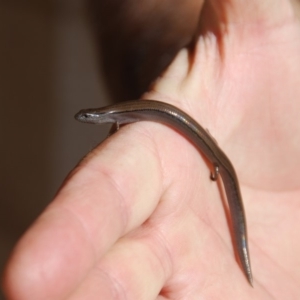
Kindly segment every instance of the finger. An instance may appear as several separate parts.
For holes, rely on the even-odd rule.
[[[233,298],[246,288],[251,289],[234,259],[233,253],[220,237],[190,208],[188,204],[181,206],[177,213],[170,214],[161,219],[161,214],[165,215],[164,209],[169,210],[169,204],[165,205],[170,196],[166,193],[163,200],[152,217],[141,228],[118,241],[112,248],[89,273],[80,286],[68,300],[95,299],[100,296],[104,299],[120,299],[124,298],[146,300],[155,299],[160,293],[169,299],[178,299],[187,295],[192,299],[198,299],[201,295],[208,298],[215,297],[221,294],[225,286],[232,286],[226,293],[227,299]],[[235,286],[229,283],[235,281]]]
[[[166,250],[161,243],[157,243],[157,239],[148,238],[143,234],[139,238],[135,237],[127,237],[122,239],[103,257],[97,265],[88,275],[80,286],[68,300],[74,300],[87,299],[85,300],[98,299],[100,295],[102,299],[132,299],[149,300],[154,299],[158,295],[171,271],[171,264],[170,260],[166,259]]]
[[[161,172],[152,140],[141,130],[131,130],[133,126],[128,126],[96,149],[80,164],[67,181],[53,202],[24,236],[16,247],[8,266],[5,280],[7,293],[14,299],[61,299],[70,293],[74,288],[86,275],[97,259],[105,253],[118,238],[144,221],[151,213],[159,200],[161,189]]]

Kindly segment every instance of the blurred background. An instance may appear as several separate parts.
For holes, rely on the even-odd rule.
[[[104,90],[99,72],[96,52],[89,23],[83,1],[79,0],[26,0],[0,0],[0,115],[0,163],[0,273],[2,273],[5,262],[16,241],[51,200],[65,177],[83,156],[100,142],[106,134],[108,127],[86,125],[74,121],[74,114],[82,108],[101,106],[108,103],[108,97]],[[0,300],[5,299],[1,293]]]

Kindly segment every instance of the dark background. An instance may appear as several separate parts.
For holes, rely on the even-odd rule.
[[[107,128],[77,123],[72,116],[80,109],[101,106],[109,102],[103,86],[96,60],[97,52],[83,0],[26,0],[0,0],[0,168],[0,274],[13,246],[22,234],[52,199],[64,178],[83,156],[100,142],[107,132]],[[0,291],[0,300],[4,299]]]

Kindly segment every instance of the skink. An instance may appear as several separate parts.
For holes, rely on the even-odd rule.
[[[227,157],[207,131],[186,113],[172,105],[163,102],[152,100],[142,100],[138,101],[129,101],[101,108],[91,109],[83,109],[74,116],[79,121],[93,124],[110,123],[114,123],[119,127],[118,125],[141,121],[156,121],[170,126],[174,128],[194,144],[214,166],[214,170],[213,179],[216,179],[217,175],[220,174],[223,182],[231,215],[233,230],[238,256],[245,274],[252,287],[253,281],[248,246],[245,214],[237,176],[233,166]]]

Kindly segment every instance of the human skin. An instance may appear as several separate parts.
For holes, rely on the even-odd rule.
[[[204,0],[140,0],[136,3],[136,0],[86,0],[91,14],[91,21],[96,44],[101,50],[100,60],[103,77],[110,93],[110,97],[116,102],[140,98],[149,87],[152,81],[159,76],[171,62],[180,49],[190,44],[194,38]]]
[[[171,128],[154,122],[141,122],[125,126],[91,152],[69,176],[53,201],[19,241],[8,263],[3,281],[8,300],[43,299],[142,299],[198,299],[300,299],[300,238],[300,181],[297,175],[300,159],[300,39],[299,2],[281,0],[225,1],[212,1],[218,30],[207,25],[212,9],[204,10],[199,39],[194,51],[182,50],[168,69],[156,82],[144,98],[164,101],[180,107],[192,116],[213,135],[235,166],[240,182],[247,219],[251,261],[255,287],[250,286],[236,261],[230,231],[230,219],[227,214],[226,199],[220,185],[209,180],[210,166],[192,144]]]

